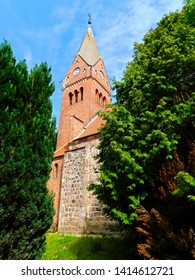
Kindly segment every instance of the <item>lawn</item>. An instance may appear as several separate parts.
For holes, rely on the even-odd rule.
[[[43,260],[109,260],[130,259],[129,254],[130,256],[130,251],[127,250],[127,245],[125,241],[115,237],[103,237],[81,236],[68,235],[56,233],[48,233],[46,236],[46,251],[42,257]]]

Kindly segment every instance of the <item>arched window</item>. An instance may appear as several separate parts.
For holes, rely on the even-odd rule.
[[[78,100],[78,96],[79,92],[76,90],[74,91],[75,95],[75,101],[77,104]]]
[[[97,88],[95,91],[95,100],[98,104],[99,102],[99,93]]]
[[[69,102],[71,106],[73,102],[73,95],[71,91],[69,94]]]
[[[81,98],[81,102],[83,99],[83,95],[84,91],[82,86],[80,89]]]
[[[104,108],[107,103],[105,95],[103,98],[103,107],[104,105]]]
[[[54,168],[54,178],[55,180],[58,176],[58,165],[59,164],[55,163]]]
[[[102,107],[102,93],[100,93],[99,96],[99,103]]]

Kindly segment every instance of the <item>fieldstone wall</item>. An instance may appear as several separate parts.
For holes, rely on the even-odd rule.
[[[97,147],[99,140],[97,139],[90,139],[90,141],[74,141],[70,146],[70,151],[65,153],[62,175],[62,182],[60,202],[60,206],[58,230],[59,232],[79,234],[111,234],[115,232],[118,225],[116,221],[113,221],[106,217],[103,213],[96,197],[92,193],[88,191],[88,187],[91,182],[95,183],[98,179],[98,166],[94,157],[97,155],[98,151]]]

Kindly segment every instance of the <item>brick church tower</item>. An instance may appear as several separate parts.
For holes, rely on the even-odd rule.
[[[96,115],[98,111],[104,110],[106,104],[110,104],[110,85],[104,64],[97,48],[93,33],[91,27],[91,20],[89,20],[88,27],[78,51],[69,69],[62,82],[62,99],[56,149],[52,166],[52,171],[47,185],[49,190],[54,191],[54,206],[56,213],[54,218],[53,227],[59,231],[72,233],[76,232],[81,233],[85,231],[86,225],[86,219],[91,220],[94,215],[93,211],[97,211],[94,198],[87,190],[90,177],[92,182],[96,176],[94,172],[95,165],[94,156],[97,152],[98,130],[101,126],[102,120]]]

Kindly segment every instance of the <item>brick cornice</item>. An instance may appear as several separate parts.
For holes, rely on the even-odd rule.
[[[71,88],[79,85],[80,84],[85,82],[88,78],[86,77],[81,79],[80,79],[70,84],[66,85],[62,85],[62,89],[63,91]]]

